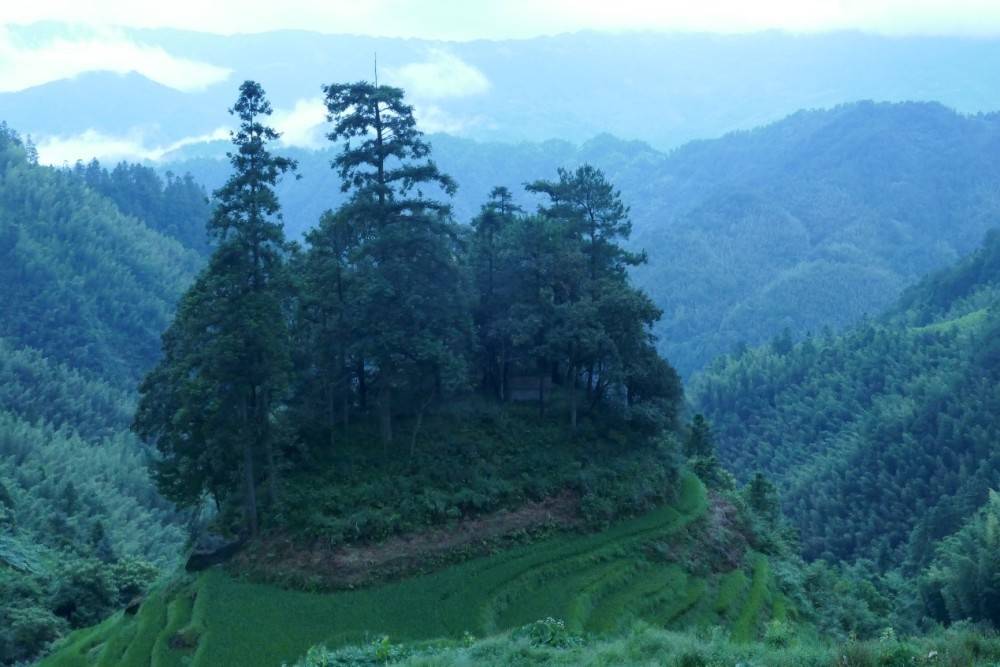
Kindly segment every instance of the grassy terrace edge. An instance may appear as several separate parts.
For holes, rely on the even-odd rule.
[[[570,632],[607,636],[638,620],[660,627],[702,627],[735,623],[741,636],[755,637],[763,619],[784,614],[784,602],[768,576],[766,559],[754,554],[750,576],[721,575],[698,578],[677,565],[648,560],[644,547],[656,539],[671,537],[705,515],[708,504],[706,489],[695,476],[686,474],[676,502],[594,534],[564,534],[469,561],[436,572],[358,590],[324,593],[302,592],[242,581],[218,569],[193,577],[180,577],[153,592],[135,616],[117,615],[95,627],[72,634],[40,665],[47,667],[98,665],[204,666],[227,664],[276,666],[299,659],[315,644],[332,648],[371,643],[374,637],[389,636],[393,642],[450,641],[466,636],[493,636],[547,617],[561,618]]]

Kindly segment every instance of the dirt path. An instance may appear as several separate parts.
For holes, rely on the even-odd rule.
[[[461,520],[452,525],[391,538],[378,544],[341,546],[332,548],[319,543],[304,544],[279,535],[266,536],[235,559],[234,564],[238,569],[266,579],[289,577],[303,581],[321,581],[325,588],[353,588],[377,581],[426,570],[438,564],[489,551],[492,545],[521,533],[549,527],[568,528],[579,524],[579,498],[569,492],[540,501],[528,503],[515,510],[505,510],[475,518]]]

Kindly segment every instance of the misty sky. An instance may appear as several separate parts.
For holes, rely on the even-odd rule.
[[[49,20],[133,27],[171,27],[227,34],[296,28],[326,32],[452,40],[520,38],[587,29],[629,30],[633,29],[741,32],[773,28],[800,31],[855,29],[892,34],[1000,35],[1000,3],[996,0],[696,0],[364,0],[177,0],[157,3],[126,0],[33,0],[6,2],[0,22],[21,23]]]
[[[129,0],[0,0],[0,93],[12,93],[93,71],[134,72],[178,91],[195,93],[229,80],[232,72],[225,63],[203,62],[133,35],[127,28],[174,28],[224,34],[291,29],[437,40],[516,39],[585,30],[742,33],[773,29],[802,33],[836,30],[856,30],[892,35],[1000,36],[1000,0],[339,0],[175,0],[166,3]],[[445,98],[478,95],[492,86],[485,74],[455,56],[447,45],[430,45],[424,58],[384,69],[386,82],[404,87],[415,102],[424,129],[461,134],[464,120],[447,113]],[[90,129],[70,136],[37,135],[44,160],[56,164],[90,156],[157,159],[182,145],[226,137],[226,127],[206,128],[204,133],[165,144],[151,144],[141,128],[125,127],[112,137]],[[320,99],[304,97],[286,108],[277,108],[274,120],[290,145],[315,146],[325,115]],[[59,22],[59,29],[25,26],[41,22]]]

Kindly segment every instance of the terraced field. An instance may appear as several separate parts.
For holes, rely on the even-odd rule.
[[[371,588],[329,594],[307,593],[236,581],[221,571],[210,571],[195,579],[179,580],[150,596],[135,617],[117,616],[96,627],[72,635],[58,652],[41,664],[46,667],[109,665],[162,667],[231,665],[273,667],[293,661],[313,644],[337,645],[369,641],[373,635],[387,634],[395,642],[490,634],[549,616],[563,619],[573,631],[598,633],[614,631],[622,624],[639,618],[662,627],[729,623],[741,637],[750,638],[777,604],[764,557],[754,557],[751,577],[741,572],[706,578],[693,577],[679,566],[650,562],[642,548],[652,540],[668,537],[706,513],[706,490],[694,476],[685,478],[679,502],[593,535],[566,535],[470,561],[430,574]]]

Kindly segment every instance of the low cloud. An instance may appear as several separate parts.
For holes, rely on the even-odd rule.
[[[223,126],[209,133],[188,137],[164,146],[147,146],[141,133],[135,132],[125,136],[114,136],[101,133],[91,129],[80,134],[67,137],[52,136],[44,137],[37,141],[37,147],[40,163],[59,166],[73,164],[77,161],[88,161],[94,158],[106,163],[113,163],[121,160],[158,161],[171,152],[190,145],[229,138],[229,130]]]
[[[492,87],[486,76],[479,70],[446,51],[436,49],[431,51],[426,61],[407,64],[397,68],[389,68],[386,72],[387,83],[406,89],[408,97],[423,100],[435,100],[484,94]]]
[[[108,71],[120,73],[136,72],[163,85],[182,91],[197,91],[227,79],[231,73],[229,69],[172,55],[160,47],[136,43],[118,31],[110,30],[93,31],[69,36],[59,36],[37,44],[27,44],[17,38],[7,29],[0,27],[0,92],[13,92],[92,71]]]
[[[480,116],[470,117],[453,114],[434,104],[414,104],[414,114],[420,130],[427,133],[444,133],[456,135],[461,135],[470,129],[483,124],[483,120]]]
[[[283,145],[307,148],[317,148],[322,146],[325,140],[326,108],[322,97],[298,100],[292,109],[278,109],[274,111],[272,118],[272,124],[282,135],[280,140]]]

